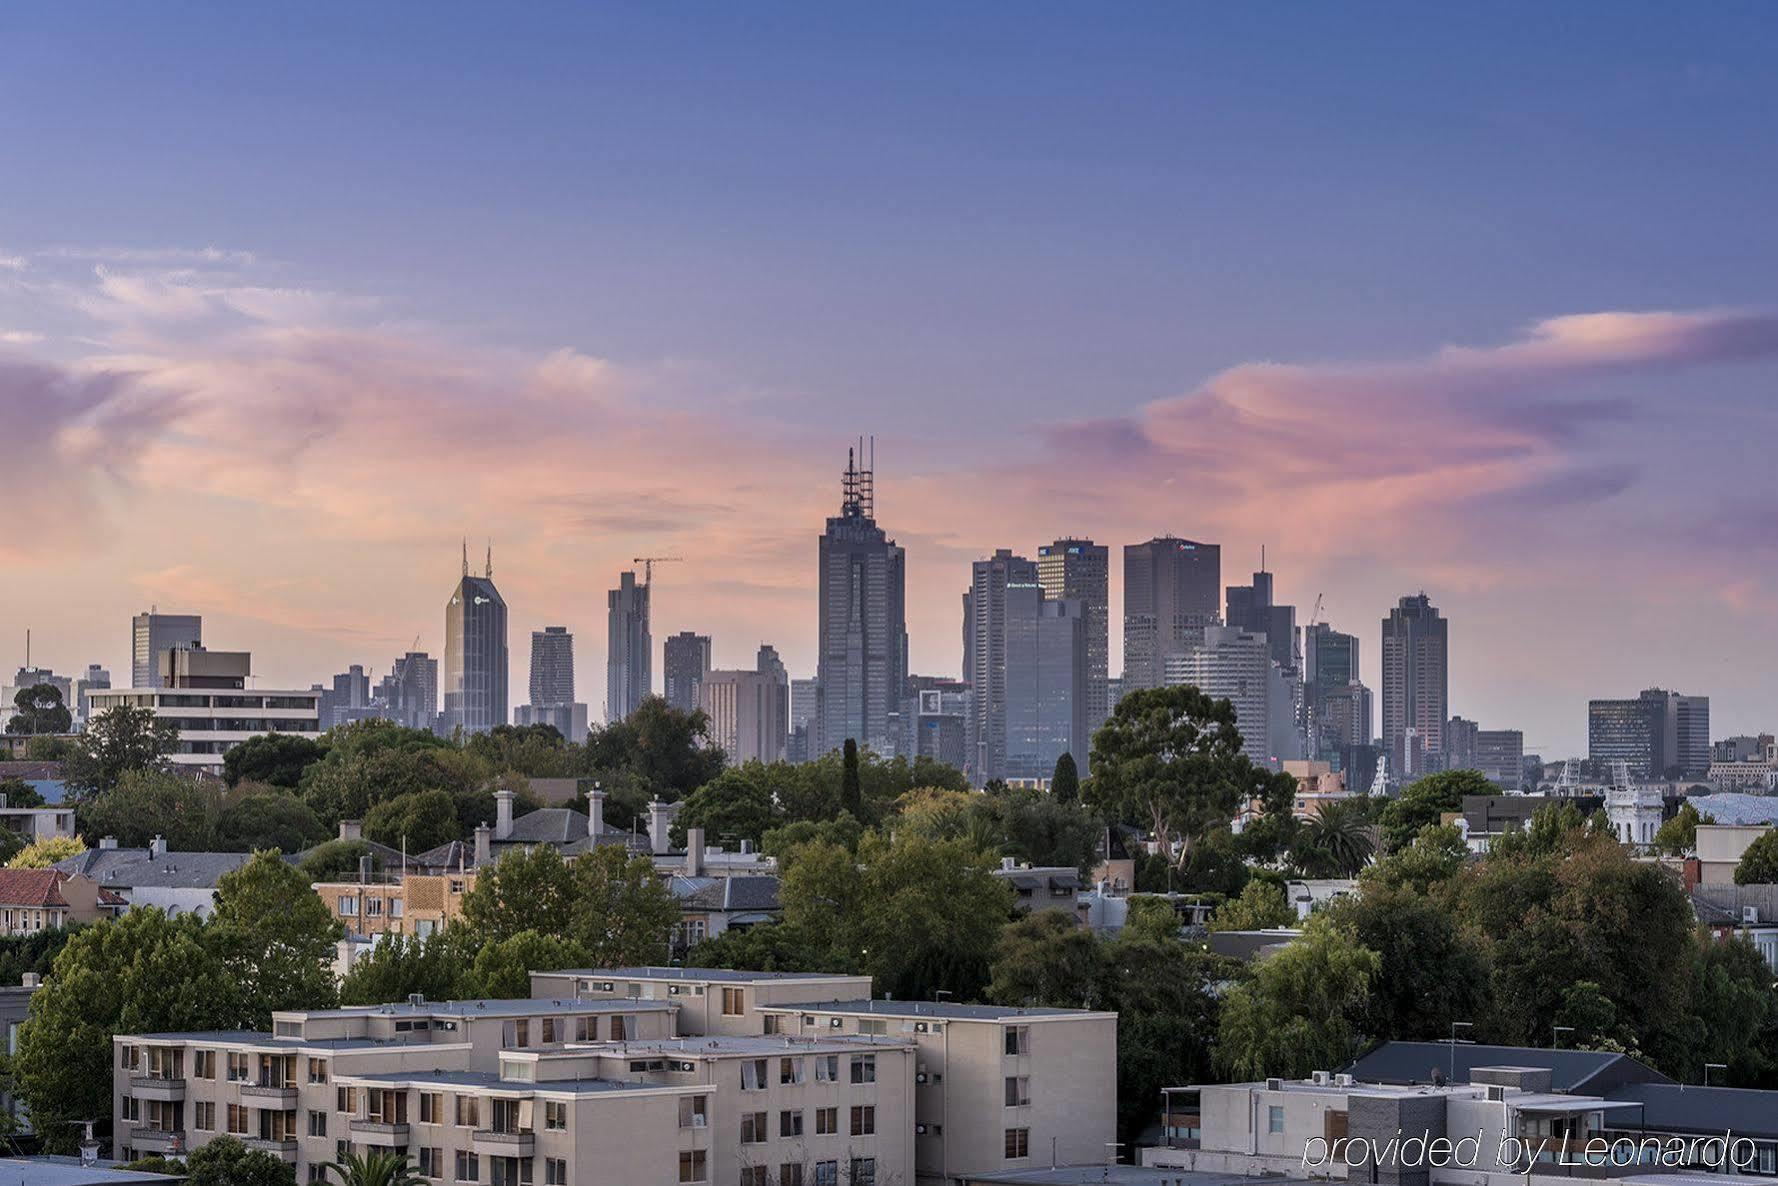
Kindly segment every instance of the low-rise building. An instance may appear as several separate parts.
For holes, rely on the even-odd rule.
[[[1056,908],[1081,917],[1077,899],[1082,887],[1080,871],[1073,867],[1034,867],[1026,863],[1020,863],[1011,857],[1003,857],[1000,868],[993,870],[994,876],[1010,885],[1014,892],[1014,908],[1024,913]]]
[[[768,1021],[762,1010],[774,1005],[793,1006],[871,992],[871,979],[867,976],[841,974],[756,972],[721,969],[635,966],[605,969],[534,970],[531,974],[532,996],[543,998],[569,997],[593,1000],[638,1000],[668,1003],[678,1008],[678,1030],[681,1034],[742,1037],[778,1033],[777,1017]]]
[[[218,771],[228,750],[251,737],[283,731],[316,736],[320,731],[320,689],[272,690],[246,687],[251,674],[251,658],[248,652],[212,652],[196,646],[163,651],[157,658],[162,686],[118,689],[93,689],[88,695],[94,715],[122,706],[146,709],[178,730],[178,741],[168,759],[177,767]]]
[[[126,902],[91,878],[52,868],[37,869],[0,869],[0,935],[11,937],[35,934],[44,930],[114,918],[128,906]]]
[[[99,846],[56,863],[55,868],[71,875],[91,878],[132,907],[155,906],[172,915],[190,913],[206,919],[214,912],[219,879],[250,861],[252,853],[170,852],[163,838],[155,837],[146,849],[119,848],[113,838],[104,838]]]
[[[1699,824],[1696,829],[1697,881],[1703,885],[1732,885],[1736,868],[1752,843],[1771,830],[1771,824]]]

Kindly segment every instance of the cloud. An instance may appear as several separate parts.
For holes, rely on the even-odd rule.
[[[12,330],[0,330],[0,343],[11,345],[32,345],[40,343],[44,340],[44,335],[34,331]]]

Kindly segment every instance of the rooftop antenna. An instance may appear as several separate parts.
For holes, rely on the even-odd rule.
[[[467,541],[465,536],[462,542],[462,577],[467,578],[469,574],[467,555]]]
[[[485,572],[486,579],[491,580],[492,576],[491,545],[491,538],[487,545]]]

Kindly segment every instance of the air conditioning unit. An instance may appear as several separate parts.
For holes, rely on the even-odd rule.
[[[1490,1102],[1504,1102],[1506,1089],[1503,1085],[1486,1084],[1485,1093],[1485,1098]]]
[[[839,1017],[830,1018],[829,1027],[837,1029],[842,1027],[843,1023],[843,1019]]]
[[[914,1032],[919,1033],[925,1033],[929,1032],[930,1028],[929,1024],[925,1022],[914,1022]]]
[[[1344,1073],[1336,1074],[1334,1082],[1336,1086],[1345,1087],[1351,1087],[1354,1083],[1354,1079],[1352,1075]]]
[[[1283,1078],[1268,1078],[1266,1081],[1266,1089],[1272,1091],[1282,1091],[1284,1084]]]
[[[685,990],[685,986],[674,984],[668,986],[668,994],[671,996],[681,995]]]
[[[1317,1070],[1313,1074],[1313,1084],[1320,1086],[1326,1086],[1332,1084],[1332,1076],[1330,1072]]]
[[[1760,922],[1758,906],[1744,906],[1742,909],[1742,921],[1743,925],[1756,925]]]
[[[916,1084],[925,1084],[929,1082],[929,1075],[925,1072],[918,1072],[915,1077]]]

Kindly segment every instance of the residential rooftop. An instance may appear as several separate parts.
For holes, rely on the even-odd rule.
[[[673,1009],[673,1002],[638,998],[609,999],[537,998],[487,999],[412,1003],[406,1002],[360,1006],[349,1006],[327,1010],[280,1012],[277,1017],[313,1019],[332,1017],[396,1016],[429,1017],[444,1016],[459,1017],[503,1016],[518,1017],[554,1014],[577,1015],[592,1012],[607,1013]]]
[[[647,980],[719,983],[742,983],[857,979],[857,975],[837,973],[764,972],[714,968],[687,968],[667,966],[629,966],[631,967],[558,969],[533,971],[532,975],[575,976],[600,979]]]
[[[1101,1016],[1114,1016],[1111,1012],[1086,1009],[1002,1006],[998,1005],[902,1000],[853,999],[835,1001],[780,1004],[761,1004],[756,1007],[763,1012],[927,1018],[964,1021],[992,1021]]]
[[[708,1036],[697,1035],[679,1038],[631,1039],[618,1042],[570,1043],[571,1050],[592,1053],[606,1050],[619,1056],[636,1053],[680,1054],[690,1057],[757,1057],[856,1052],[862,1048],[879,1047],[898,1049],[907,1047],[911,1039],[893,1035],[844,1035],[807,1038],[790,1035]]]
[[[416,1070],[405,1072],[382,1072],[370,1074],[338,1074],[335,1081],[356,1084],[380,1083],[456,1089],[520,1092],[538,1090],[589,1096],[643,1090],[657,1090],[663,1085],[592,1078],[540,1079],[535,1081],[502,1079],[497,1073],[468,1071]]]

